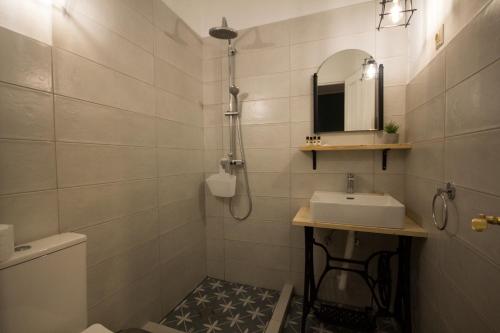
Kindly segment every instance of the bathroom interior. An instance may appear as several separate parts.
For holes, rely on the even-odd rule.
[[[0,0],[0,333],[203,333],[336,333],[381,332],[416,333],[500,332],[500,53],[500,0],[209,0]]]

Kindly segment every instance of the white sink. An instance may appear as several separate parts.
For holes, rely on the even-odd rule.
[[[405,208],[403,204],[388,194],[380,194],[358,193],[350,194],[342,192],[331,192],[315,191],[310,200],[310,208],[311,218],[316,221],[332,222],[338,224],[345,224],[374,227],[397,228],[402,228],[405,220]]]

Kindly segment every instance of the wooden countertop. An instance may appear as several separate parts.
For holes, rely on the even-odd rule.
[[[411,144],[407,143],[401,143],[399,144],[370,144],[348,145],[305,145],[298,148],[302,151],[338,151],[367,150],[378,150],[391,149],[395,149],[402,150],[411,149]]]
[[[299,210],[293,220],[292,225],[298,226],[341,230],[362,232],[382,234],[402,236],[421,237],[425,238],[428,234],[426,230],[421,227],[408,217],[406,217],[403,228],[393,228],[371,227],[354,225],[338,224],[331,222],[323,222],[313,221],[310,216],[310,211],[309,207],[301,207]]]

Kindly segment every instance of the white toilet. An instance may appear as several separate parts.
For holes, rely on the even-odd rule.
[[[30,248],[18,251],[8,260],[0,263],[0,332],[7,333],[35,332],[40,333],[113,333],[98,323],[87,328],[86,236],[73,233],[66,233],[56,235],[27,244]]]

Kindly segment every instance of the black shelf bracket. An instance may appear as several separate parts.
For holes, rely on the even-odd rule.
[[[392,149],[388,148],[385,148],[387,149],[382,149],[382,170],[386,170],[387,168],[387,163],[388,151]],[[311,150],[312,154],[312,164],[313,170],[316,170],[317,168],[317,151],[315,150]]]
[[[388,151],[391,149],[383,149],[382,154],[382,170],[386,170],[387,168],[387,157]]]

